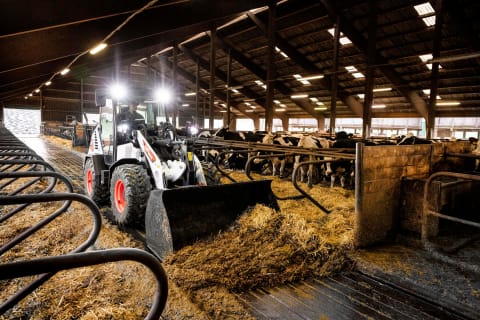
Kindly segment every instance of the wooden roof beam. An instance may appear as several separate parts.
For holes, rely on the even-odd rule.
[[[291,60],[308,72],[313,74],[318,73],[323,73],[323,71],[318,68],[310,61],[301,54],[299,52],[277,33],[276,38],[277,47],[288,55]],[[356,115],[361,116],[363,115],[363,105],[343,90],[338,90],[338,98],[348,106]],[[267,32],[265,23],[256,16],[250,12],[246,14],[257,26],[266,36]],[[326,76],[318,81],[327,89],[331,92],[332,85],[331,80],[329,75],[324,75]]]
[[[408,83],[402,79],[400,75],[391,67],[388,65],[388,61],[377,52],[375,58],[376,64],[381,65],[377,68],[389,79],[399,92],[401,92],[414,107],[422,117],[426,118],[428,114],[428,108],[426,103],[422,97],[417,93],[409,88]],[[350,22],[343,17],[335,6],[331,0],[321,0],[321,2],[327,10],[332,21],[335,21],[338,15],[340,18],[340,25],[342,29],[341,31],[350,39],[355,46],[367,56],[368,54],[368,42],[354,27]]]
[[[218,42],[224,51],[226,52],[230,51],[231,56],[240,64],[260,79],[266,82],[266,71],[248,59],[241,53],[234,48],[228,41],[222,38],[217,34],[217,38]],[[293,102],[307,113],[315,118],[323,118],[323,115],[316,112],[313,107],[308,101],[304,100],[294,100]],[[278,90],[281,94],[289,96],[293,94],[292,90],[283,84],[276,82],[274,84],[275,90]]]
[[[192,82],[194,85],[196,82],[196,77],[189,73],[189,72],[182,68],[177,65],[177,74],[182,77],[188,81]],[[245,112],[241,109],[236,106],[231,106],[234,108],[246,117],[251,119],[255,121],[256,120],[255,116]],[[200,88],[208,91],[209,89],[209,84],[204,81],[200,80],[199,81],[199,86]],[[226,96],[223,92],[215,91],[215,96],[222,100],[222,101],[226,101]],[[172,69],[173,67],[173,63],[172,63],[166,59],[163,59],[162,62],[166,64],[168,68]],[[161,73],[161,71],[152,66],[151,67],[152,69],[159,73]],[[146,64],[142,62],[142,64],[146,65]]]
[[[192,50],[187,47],[183,45],[179,45],[180,50],[190,59],[195,62],[199,64],[200,67],[206,70],[210,71],[210,63],[198,55]],[[253,99],[257,103],[263,107],[264,107],[265,99],[250,89],[245,87],[239,89],[236,89],[249,99]],[[226,83],[227,83],[227,74],[218,68],[215,68],[215,76],[219,79]],[[242,85],[240,83],[232,79],[231,78],[230,85],[233,87]]]

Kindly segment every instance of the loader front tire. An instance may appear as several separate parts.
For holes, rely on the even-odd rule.
[[[86,195],[94,201],[98,205],[102,205],[108,202],[109,193],[108,192],[108,185],[101,185],[97,179],[97,175],[96,177],[92,159],[88,158],[85,163],[84,172],[84,187]]]
[[[115,221],[118,225],[144,224],[146,205],[152,186],[146,169],[142,165],[128,164],[117,166],[112,175],[110,193],[112,209],[112,214]]]

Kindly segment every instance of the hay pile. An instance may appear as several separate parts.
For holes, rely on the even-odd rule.
[[[330,189],[315,186],[310,193],[321,203],[333,212],[328,216],[306,200],[279,201],[280,213],[259,204],[244,214],[231,229],[177,251],[163,262],[169,276],[169,296],[163,319],[254,319],[235,294],[252,288],[273,286],[313,276],[319,276],[342,270],[351,266],[345,254],[352,248],[354,201],[353,192],[338,188]],[[10,319],[23,317],[31,319],[138,319],[144,317],[148,311],[153,293],[153,277],[142,265],[124,262],[61,272],[0,319]],[[18,249],[1,257],[2,261],[65,253],[88,236],[90,229],[84,206],[78,203],[58,222],[20,245]],[[143,244],[104,220],[100,237],[95,245],[96,249],[106,248],[131,247],[143,248]],[[2,301],[26,279],[0,282],[0,297]],[[277,195],[296,194],[290,183],[275,179],[271,187]],[[18,222],[10,221],[0,231],[0,235],[7,229],[18,230],[13,226],[32,219],[23,215]],[[37,207],[31,210],[33,214],[40,214],[43,208]]]

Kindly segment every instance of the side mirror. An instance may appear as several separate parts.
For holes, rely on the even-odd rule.
[[[107,98],[109,97],[109,93],[108,93],[107,89],[96,89],[95,92],[95,105],[98,107],[102,107],[106,106],[107,102]]]

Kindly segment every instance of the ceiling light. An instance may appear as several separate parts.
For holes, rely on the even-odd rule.
[[[308,98],[308,94],[298,94],[296,95],[291,95],[292,100],[293,99],[297,99]]]
[[[280,103],[282,104],[279,104],[280,107],[285,108],[287,107],[286,104]]]
[[[107,46],[107,44],[105,43],[100,43],[89,51],[90,53],[90,54],[94,55],[99,52],[106,48]]]
[[[365,94],[359,94],[357,95],[360,99],[364,99],[365,98]]]
[[[327,110],[327,107],[323,106],[325,107],[315,107],[314,110],[319,111]]]
[[[379,88],[373,89],[373,92],[383,92],[390,91],[393,89],[390,87],[387,87],[383,88]]]
[[[381,109],[386,108],[386,105],[384,104],[374,104],[376,105],[372,105],[372,109]]]
[[[228,111],[226,110],[220,110],[221,113],[226,113]]]
[[[314,97],[310,97],[309,99],[313,102],[317,102],[318,100],[318,98]]]
[[[31,97],[34,95],[31,93],[29,93],[28,96]]]
[[[460,105],[460,102],[456,101],[443,101],[441,102],[437,102],[436,105],[439,106],[455,106]]]
[[[189,92],[185,93],[185,96],[195,96],[196,94],[196,92]]]
[[[280,102],[281,101],[277,100],[272,101],[276,104],[280,104]]]
[[[244,111],[246,112],[253,112],[255,111],[251,109],[247,109],[247,110]]]
[[[40,91],[41,90],[37,88],[36,90],[35,88],[35,93],[39,93]]]
[[[315,105],[318,105],[323,106],[324,104],[324,103],[319,101],[315,103],[317,104]]]
[[[311,76],[303,77],[304,80],[313,80],[320,79],[324,78],[324,75],[313,75]]]
[[[45,86],[47,86],[51,85],[52,82],[51,81],[47,81],[45,84]]]
[[[70,69],[68,68],[63,69],[60,73],[61,75],[65,75],[70,72]]]
[[[282,112],[286,111],[286,109],[280,108],[276,108],[275,111],[278,112]]]
[[[24,98],[25,100],[28,99],[28,96],[25,96]]]
[[[252,109],[256,109],[256,106],[250,105],[252,106],[248,106]]]
[[[245,105],[250,106],[251,104],[252,103],[246,102],[244,102]]]
[[[236,94],[237,94],[240,92],[236,89],[231,89],[232,92]]]
[[[188,103],[184,103],[183,105],[182,103],[182,107],[187,107],[190,105]]]

